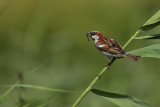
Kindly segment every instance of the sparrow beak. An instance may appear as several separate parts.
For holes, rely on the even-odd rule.
[[[86,35],[89,42],[89,37],[91,37],[91,32],[87,32]]]

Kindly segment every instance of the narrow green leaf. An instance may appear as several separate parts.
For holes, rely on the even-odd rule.
[[[160,26],[160,20],[158,20],[150,24],[142,26],[140,29],[140,30],[145,31],[151,30],[152,29],[158,26],[159,24]]]
[[[129,53],[130,53],[141,56],[142,57],[149,57],[160,58],[160,44],[153,44],[155,45],[151,45],[143,48],[138,49],[128,52]]]
[[[155,21],[160,19],[160,10],[152,16],[144,25],[147,25],[152,23],[155,22]]]
[[[133,38],[136,39],[160,39],[160,34],[151,34],[153,35],[148,35],[139,37]]]
[[[27,84],[16,84],[14,85],[6,85],[6,87],[11,87],[16,86],[14,87],[19,87],[32,88],[46,91],[60,92],[68,93],[72,91],[58,89],[51,88],[40,86],[33,85]]]
[[[152,29],[158,26],[159,24],[160,26],[160,9],[156,14],[151,17],[140,29],[140,30],[145,31],[147,31]]]
[[[120,106],[121,107],[151,107],[151,106],[136,98],[131,96],[119,94],[115,93],[107,92],[95,89],[91,89],[91,90],[94,94],[98,95],[111,102],[115,104],[116,105]]]

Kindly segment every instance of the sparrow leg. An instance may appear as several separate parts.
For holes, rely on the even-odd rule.
[[[104,65],[107,66],[109,69],[109,65],[111,61],[111,57],[107,57],[108,61],[109,62]]]
[[[109,69],[110,65],[109,67],[110,62],[106,63],[105,66],[107,66]]]

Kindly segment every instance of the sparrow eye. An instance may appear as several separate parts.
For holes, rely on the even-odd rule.
[[[97,35],[96,34],[95,32],[91,32],[92,37],[93,35]]]

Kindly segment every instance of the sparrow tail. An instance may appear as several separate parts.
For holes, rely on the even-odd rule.
[[[124,57],[130,58],[131,59],[135,61],[136,61],[142,56],[138,56],[131,54],[128,53],[124,54]]]

